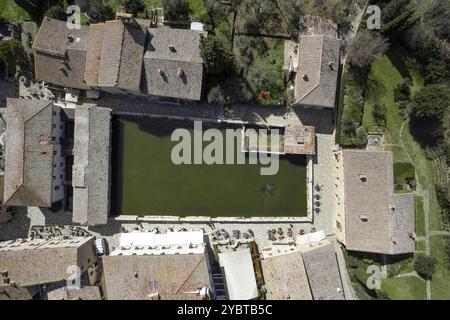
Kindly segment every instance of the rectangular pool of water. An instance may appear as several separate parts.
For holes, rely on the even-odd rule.
[[[171,159],[172,148],[179,142],[171,142],[171,134],[177,128],[186,128],[193,133],[193,123],[182,121],[157,118],[123,117],[113,117],[113,124],[111,211],[113,215],[155,215],[233,217],[303,217],[307,215],[306,168],[306,157],[299,155],[281,156],[278,174],[270,176],[260,175],[261,164],[225,164],[221,165],[187,164],[175,165]],[[217,124],[212,124],[215,128],[224,129]],[[202,124],[205,130],[208,125]]]

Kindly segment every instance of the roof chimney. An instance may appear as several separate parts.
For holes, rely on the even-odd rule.
[[[176,52],[176,50],[174,46],[173,45],[169,45],[169,47],[170,51],[175,52]]]
[[[180,68],[178,68],[178,72],[177,73],[178,77],[183,77],[184,73],[184,71]]]
[[[328,67],[329,66],[331,70],[334,70],[334,65],[332,61],[329,61],[328,63]]]
[[[304,74],[303,77],[304,80],[307,81],[309,80],[308,75],[306,74]]]

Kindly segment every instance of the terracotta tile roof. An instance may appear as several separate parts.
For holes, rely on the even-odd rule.
[[[107,299],[114,300],[120,300],[124,299],[135,300],[164,299],[183,299],[188,297],[197,296],[194,292],[204,287],[210,288],[211,286],[207,261],[205,254],[186,254],[182,255],[153,255],[105,256],[103,259],[104,277]]]
[[[310,35],[306,36],[300,36],[298,54],[298,65],[295,88],[295,103],[299,104],[326,107],[333,108],[335,104],[336,91],[338,71],[339,65],[340,43],[339,39],[321,35]]]
[[[392,254],[414,252],[414,241],[409,234],[414,231],[414,204],[412,195],[395,195],[393,189],[393,156],[391,152],[358,151],[354,150],[342,150],[344,177],[343,184],[344,188],[345,206],[345,245],[348,250]]]
[[[52,239],[48,240],[38,239],[31,240],[29,239],[25,242],[18,242],[10,241],[0,242],[0,270],[6,274],[0,278],[1,285],[5,285],[29,286],[66,280],[70,274],[67,269],[72,266],[77,266],[82,268],[82,272],[86,271],[88,266],[94,263],[96,259],[94,248],[94,237],[86,238],[75,238],[64,240],[58,240]]]
[[[303,250],[302,253],[307,274],[311,290],[314,300],[343,300],[344,298],[342,285],[335,251],[333,245],[328,241],[324,241],[315,245],[309,249]]]
[[[52,123],[54,107],[52,101],[42,100],[8,99],[6,111],[7,125],[5,167],[4,200],[7,205],[51,207],[52,203],[53,152],[56,147],[56,143],[52,141]]]
[[[75,113],[74,154],[73,177],[73,221],[77,223],[91,225],[106,224],[109,211],[110,161],[111,125],[111,110],[107,108],[98,107],[94,105],[85,104],[76,107]]]
[[[84,26],[79,29],[69,30],[66,25],[66,22],[45,17],[42,23],[33,45],[35,64],[35,79],[61,86],[82,89],[86,88],[84,81],[84,75],[89,28]]]
[[[267,290],[266,297],[267,300],[284,300],[288,299],[295,300],[312,300],[312,297],[304,264],[302,256],[300,252],[281,255],[261,260],[265,284]]]
[[[120,20],[113,20],[101,24],[93,25],[94,29],[90,34],[89,49],[87,62],[89,67],[86,71],[85,78],[92,86],[105,87],[116,87],[120,89],[129,90],[138,92],[140,88],[144,48],[147,30],[145,24],[131,25]],[[100,51],[100,42],[101,44],[101,54]],[[92,71],[89,70],[92,66]]]
[[[206,33],[192,30],[176,29],[161,27],[161,28],[149,28],[149,39],[144,58],[145,78],[146,93],[153,95],[194,100],[200,100],[202,87],[203,75],[203,66],[200,54],[200,40],[202,35],[206,35]]]

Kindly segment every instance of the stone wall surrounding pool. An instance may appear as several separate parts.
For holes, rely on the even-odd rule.
[[[134,220],[138,217],[144,221],[261,221],[270,221],[274,219],[286,221],[311,221],[312,211],[311,191],[312,183],[312,164],[302,155],[284,157],[280,161],[280,173],[274,177],[270,176],[262,177],[258,174],[259,170],[252,165],[187,165],[182,169],[170,163],[170,151],[173,145],[169,138],[173,129],[180,126],[190,126],[186,121],[159,118],[116,116],[113,125],[113,174],[111,211],[113,215],[119,215],[118,219]],[[268,185],[273,186],[273,191],[264,193],[263,187]]]

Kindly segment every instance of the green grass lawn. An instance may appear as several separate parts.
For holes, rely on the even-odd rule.
[[[426,300],[426,285],[424,281],[416,277],[403,277],[401,278],[383,278],[381,285],[381,290],[387,294],[390,299],[395,300]]]
[[[415,177],[415,171],[414,167],[411,163],[407,162],[397,162],[393,164],[394,178],[394,182],[396,185],[403,186],[398,190],[394,190],[397,192],[409,192],[411,191],[407,188],[408,186],[408,179],[414,179]],[[405,189],[400,189],[403,188]]]
[[[387,272],[388,276],[393,277],[400,274],[409,273],[414,271],[414,257],[411,255],[399,255],[401,256],[396,256],[388,257],[388,261],[389,263],[387,268]]]
[[[432,278],[431,285],[432,299],[441,300],[446,300],[450,299],[450,262],[448,257],[444,250],[446,250],[442,236],[430,236],[430,255],[437,259],[436,271]]]
[[[115,11],[119,8],[121,7],[121,3],[120,0],[103,0],[103,3],[111,8]]]
[[[382,130],[378,130],[378,126],[375,121],[373,114],[373,101],[369,101],[366,99],[364,106],[364,110],[362,122],[363,127],[370,133],[373,132],[379,132]]]
[[[162,0],[145,0],[145,2],[147,10],[156,9],[154,8],[162,7]]]
[[[187,0],[189,9],[189,12],[192,17],[199,18],[207,14],[206,9],[203,4],[203,0]],[[153,9],[155,8],[162,7],[162,4],[163,0],[145,0],[146,7],[148,11]]]
[[[416,241],[416,251],[418,251],[425,252],[426,248],[426,245],[425,240],[419,240],[421,241]]]
[[[371,126],[376,125],[373,120],[372,111],[372,106],[376,103],[382,103],[386,105],[387,110],[386,121],[386,125],[389,132],[390,143],[395,144],[399,144],[399,140],[400,124],[404,121],[399,113],[397,105],[395,104],[393,90],[402,79],[401,75],[392,63],[387,55],[384,55],[373,63],[369,76],[367,92],[364,109],[363,124],[366,129],[369,130]]]
[[[417,236],[424,236],[425,234],[425,221],[423,205],[423,198],[420,196],[415,195],[417,196],[414,197],[415,201],[415,222],[416,220],[415,231]]]
[[[429,191],[429,212],[430,230],[442,230],[442,219],[440,211],[441,210],[437,201],[434,185],[435,170],[431,161],[427,159],[425,151],[414,139],[406,127],[403,135],[405,147],[411,156],[416,170],[416,177],[418,178],[423,189]]]
[[[394,100],[394,89],[406,76],[412,79],[411,90],[413,94],[423,87],[423,79],[419,71],[419,65],[407,56],[407,53],[400,47],[394,44],[388,52],[373,63],[370,71],[363,120],[363,124],[368,131],[374,124],[371,107],[377,102],[383,102],[386,106],[387,112],[386,119],[387,139],[389,143],[394,145],[385,148],[392,151],[394,155],[394,162],[412,163],[415,169],[416,177],[420,183],[422,188],[421,192],[429,191],[429,212],[430,230],[442,230],[440,207],[437,202],[434,186],[435,170],[432,163],[426,156],[425,150],[412,136],[408,124],[405,124],[402,133],[401,128],[404,121]],[[438,261],[437,270],[432,281],[432,299],[450,299],[450,269],[448,265],[444,245],[440,236],[433,236],[431,242],[431,253]],[[382,284],[382,289],[393,299],[426,299],[425,282],[413,277],[385,279]],[[417,195],[415,199],[416,215],[416,233],[419,237],[424,235],[424,204],[423,197]],[[417,250],[425,251],[425,241],[417,242]],[[404,148],[400,146],[402,137]]]
[[[282,97],[285,90],[284,75],[282,69],[283,62],[284,56],[284,42],[281,40],[274,40],[270,39],[272,40],[267,40],[268,46],[268,52],[264,55],[256,55],[254,65],[258,64],[271,71],[272,75],[274,76],[275,88],[271,93],[271,97],[268,99],[260,99],[259,103],[260,102],[266,104],[275,104],[282,101],[283,97]]]
[[[388,52],[373,63],[370,71],[363,120],[363,125],[367,128],[374,124],[370,122],[371,105],[377,102],[383,102],[386,106],[387,111],[386,120],[386,126],[388,131],[387,138],[391,144],[400,145],[400,130],[404,121],[394,100],[394,88],[401,82],[404,77],[410,77],[412,80],[412,90],[413,94],[423,86],[423,79],[420,74],[418,64],[411,59],[407,57],[406,52],[399,45],[395,45],[390,48]],[[425,150],[415,140],[410,132],[408,124],[405,124],[402,134],[403,142],[406,149],[411,157],[416,171],[416,176],[419,180],[423,189],[430,191],[430,230],[441,230],[441,220],[440,209],[436,199],[434,187],[434,179],[435,171],[432,163],[426,156]],[[395,162],[411,162],[402,147],[397,146],[386,148],[393,151]]]
[[[187,0],[188,2],[190,14],[192,17],[199,18],[207,14],[206,10],[205,6],[204,8],[203,0]]]
[[[33,20],[31,6],[24,1],[8,0],[0,0],[0,17],[1,17],[7,20],[22,21],[26,21]]]

